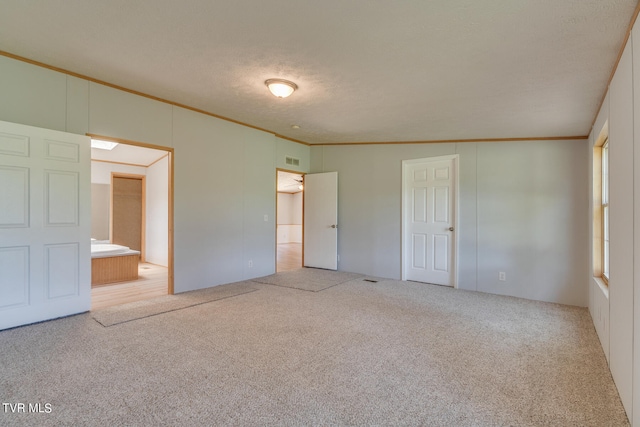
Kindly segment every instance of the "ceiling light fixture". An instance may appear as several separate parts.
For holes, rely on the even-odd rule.
[[[112,150],[119,144],[116,142],[108,141],[95,139],[91,139],[91,147],[94,148],[106,150]]]
[[[296,84],[290,81],[282,79],[269,79],[265,81],[265,84],[273,95],[279,98],[285,98],[291,95],[298,87]]]

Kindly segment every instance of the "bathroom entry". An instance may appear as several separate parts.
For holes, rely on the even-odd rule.
[[[145,176],[124,174],[112,172],[111,179],[111,221],[110,228],[111,234],[110,239],[112,243],[125,246],[141,252],[141,262],[144,262],[145,258],[144,244],[145,240]]]
[[[276,225],[277,259],[276,268],[277,272],[293,270],[302,268],[303,252],[302,248],[303,236],[303,201],[304,179],[302,174],[295,172],[283,170],[277,170],[277,185],[276,204],[277,212]]]
[[[142,300],[173,293],[173,149],[147,144],[89,135],[92,139],[91,160],[92,264],[114,263],[107,271],[127,271],[126,282],[120,277],[110,277],[108,281],[97,280],[92,288],[92,311],[110,306]],[[133,271],[131,279],[128,274],[135,266],[122,266],[120,260],[126,259],[124,252],[140,255],[137,264],[137,277]],[[94,271],[104,271],[97,267]],[[126,249],[123,253],[120,248]]]

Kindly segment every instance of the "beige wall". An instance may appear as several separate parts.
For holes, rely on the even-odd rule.
[[[394,145],[312,147],[312,172],[339,171],[339,224],[338,249],[340,257],[339,269],[377,276],[397,279],[401,278],[401,168],[403,160],[459,154],[459,173],[458,282],[459,288],[587,307],[588,223],[587,140],[495,143],[402,144]],[[507,279],[504,283],[497,279],[499,271],[506,271]]]
[[[106,184],[101,184],[91,183],[91,237],[97,240],[109,240],[110,202],[110,186]]]

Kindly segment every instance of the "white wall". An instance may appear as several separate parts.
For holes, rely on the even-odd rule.
[[[633,326],[633,357],[632,361],[633,381],[632,389],[633,425],[640,426],[640,301],[640,147],[640,24],[636,23],[632,31],[632,43],[633,91],[633,102],[634,138],[632,147],[633,153],[633,177],[632,192],[634,201],[633,206],[633,256],[632,260],[633,270]],[[627,184],[628,193],[631,193],[631,189]]]
[[[296,193],[277,193],[277,243],[302,243],[302,192]]]
[[[146,176],[148,168],[140,166],[135,166],[95,161],[91,160],[91,184],[104,184],[111,185],[111,173],[114,172]]]
[[[271,134],[115,89],[9,58],[0,56],[0,119],[20,123],[81,134],[92,133],[174,148],[174,266],[175,292],[181,292],[275,273],[275,166],[302,172],[308,172],[310,148],[306,146],[276,137]],[[293,167],[285,164],[285,155],[300,158],[300,167]],[[230,175],[243,178],[230,181]],[[253,267],[248,267],[248,261],[252,261]]]
[[[604,125],[608,122],[609,144],[610,198],[609,202],[610,220],[610,274],[608,287],[601,286],[593,276],[592,262],[589,269],[590,301],[590,311],[623,404],[632,425],[640,427],[640,354],[640,268],[636,268],[640,263],[640,148],[640,49],[640,26],[636,23],[610,84],[608,94],[597,117],[590,136],[591,145],[595,144]]]
[[[101,85],[90,81],[89,88],[89,130],[93,134],[150,143],[156,145],[173,147],[172,132],[172,113],[173,109],[171,105]]]
[[[168,251],[168,234],[169,190],[168,186],[169,178],[169,160],[168,155],[157,162],[146,168],[146,202],[145,260],[150,263],[167,267],[169,262]]]
[[[91,237],[97,240],[109,240],[110,212],[110,186],[105,184],[97,184],[91,183]]]
[[[477,284],[480,291],[587,307],[588,303],[588,288],[585,284],[584,271],[588,264],[588,203],[587,154],[588,140],[573,141],[544,141],[516,143],[478,144],[476,169],[477,248]],[[507,281],[498,281],[498,271],[506,272]]]
[[[299,144],[276,136],[276,151],[275,159],[277,168],[293,171],[302,172],[304,173],[309,171],[310,157],[310,146]],[[288,165],[285,161],[286,157],[293,157],[300,160],[299,166]]]
[[[609,94],[609,144],[610,166],[610,271],[609,286],[610,308],[610,368],[629,418],[632,419],[632,367],[633,345],[633,237],[633,145],[633,85],[631,44],[628,44],[620,61],[614,77],[611,82]]]
[[[277,225],[289,224],[293,224],[292,216],[293,214],[293,194],[287,193],[277,193]]]
[[[0,78],[0,116],[2,120],[56,130],[72,132],[68,129],[66,120],[67,106],[67,82],[69,77],[60,73],[56,73],[44,68],[34,66],[23,62],[0,56],[0,67],[2,78]]]
[[[340,257],[339,269],[377,276],[397,279],[401,278],[401,160],[460,154],[459,197],[459,226],[456,233],[460,243],[458,274],[460,288],[581,306],[587,306],[588,227],[587,140],[495,143],[402,144],[394,145],[342,146],[312,147],[311,172],[339,171],[339,222],[338,249]],[[498,281],[498,271],[507,272],[507,282]]]
[[[292,216],[292,224],[302,225],[303,213],[303,192],[293,193],[292,207],[293,211]]]
[[[176,107],[174,111],[175,175],[175,283],[182,290],[201,288],[269,274],[275,272],[275,158],[275,136],[266,133]],[[248,268],[250,260],[254,267]]]

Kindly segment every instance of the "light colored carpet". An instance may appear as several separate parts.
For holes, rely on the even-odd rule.
[[[318,292],[301,292],[295,289],[255,284],[257,291],[105,328],[87,314],[0,332],[0,396],[3,402],[51,403],[52,413],[16,414],[0,411],[0,425],[77,426],[160,426],[314,426],[624,426],[628,424],[587,310],[578,308],[458,290],[417,283],[383,280],[375,284],[358,279]]]
[[[295,270],[287,271],[264,277],[253,279],[254,282],[309,291],[318,292],[363,276],[357,273],[343,272],[311,268],[301,268]]]
[[[128,303],[97,310],[91,312],[92,317],[103,326],[107,327],[168,312],[182,309],[222,299],[240,295],[258,290],[248,282],[240,282],[237,283],[199,290],[173,295],[167,295],[146,300]]]

